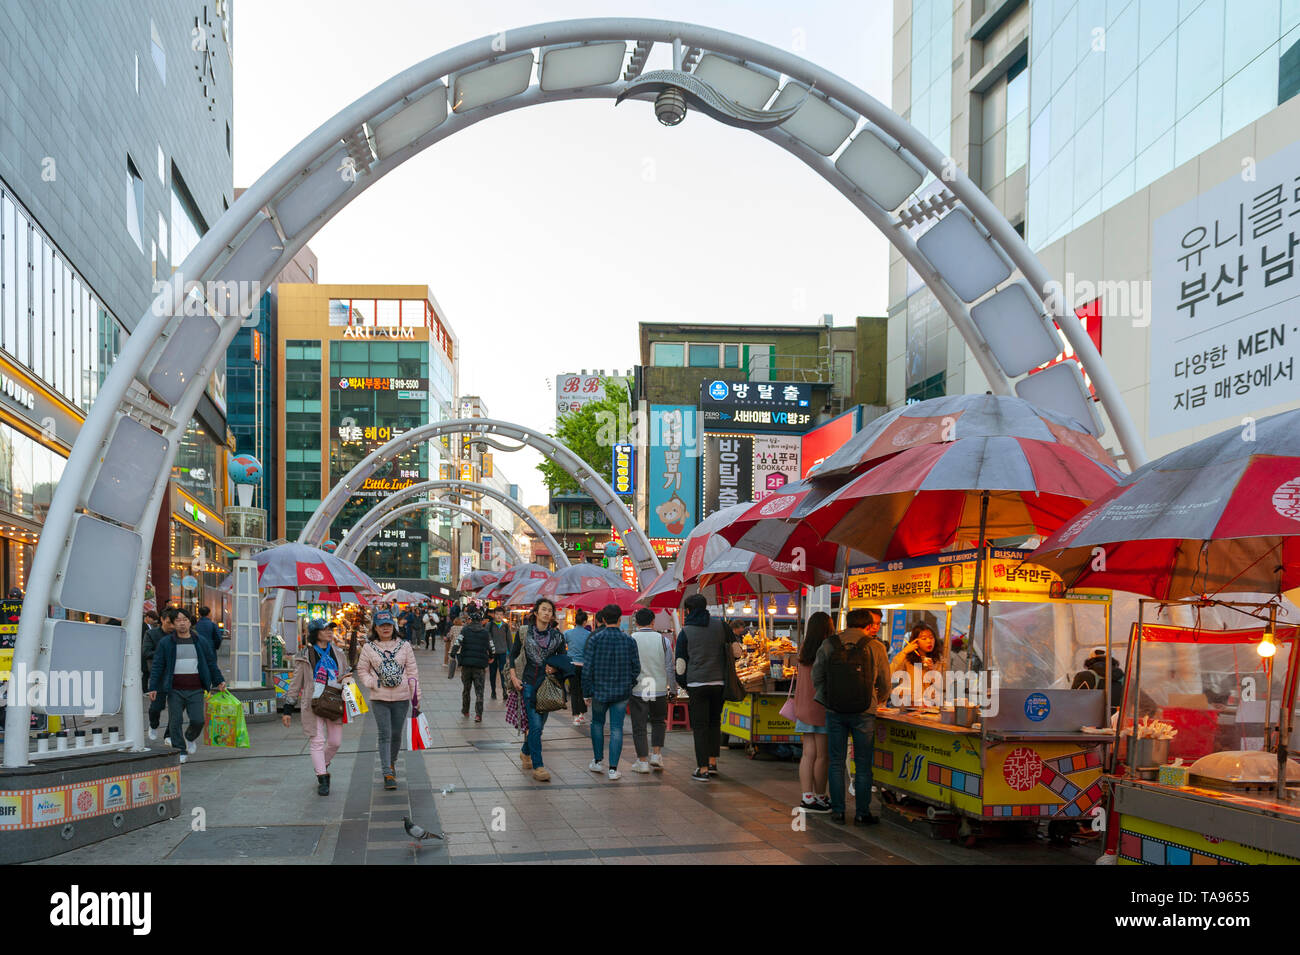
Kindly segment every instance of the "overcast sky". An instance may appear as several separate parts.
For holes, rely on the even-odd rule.
[[[638,362],[638,321],[768,324],[813,324],[824,312],[847,324],[857,315],[884,315],[887,307],[887,243],[842,196],[782,149],[695,112],[674,129],[657,124],[648,103],[600,101],[549,104],[496,117],[437,144],[381,180],[310,240],[323,283],[428,283],[461,341],[460,392],[482,396],[491,415],[550,432],[554,424],[553,375],[584,369],[627,370]],[[804,56],[890,103],[892,0],[785,2],[679,0],[624,4],[555,0],[524,2],[421,0],[249,0],[234,6],[235,185],[249,186],[285,152],[343,107],[404,68],[467,40],[534,23],[591,16],[631,16],[683,20],[739,33]],[[547,500],[533,453],[496,456],[527,505]]]

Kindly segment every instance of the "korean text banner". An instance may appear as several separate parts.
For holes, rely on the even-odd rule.
[[[647,465],[648,535],[655,538],[684,538],[697,524],[699,447],[698,411],[694,406],[668,405],[650,405]]]
[[[1293,319],[1300,285],[1294,262],[1300,238],[1300,196],[1295,186],[1300,173],[1300,141],[1254,164],[1254,177],[1234,176],[1154,221],[1151,251],[1149,434],[1152,438],[1231,417],[1236,419],[1295,397],[1300,343]]]
[[[753,500],[754,452],[755,437],[750,435],[714,434],[706,433],[704,437],[705,450],[703,459],[704,483],[701,520],[717,511],[735,504]]]
[[[768,431],[802,433],[810,427],[813,420],[811,405],[811,384],[790,382],[732,382],[714,380],[701,383],[700,405],[705,429],[719,432],[728,431],[741,432]]]

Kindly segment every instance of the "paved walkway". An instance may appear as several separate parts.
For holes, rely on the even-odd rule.
[[[825,816],[809,816],[804,832],[793,829],[791,808],[798,800],[797,763],[747,758],[742,750],[722,750],[719,779],[704,784],[689,779],[693,750],[689,731],[670,732],[665,749],[666,772],[643,776],[629,772],[635,757],[627,721],[621,779],[614,782],[586,770],[592,754],[587,727],[573,727],[566,710],[549,720],[544,737],[545,762],[553,779],[539,784],[520,769],[518,735],[504,723],[504,702],[489,700],[482,725],[460,717],[460,679],[446,680],[441,652],[417,651],[423,704],[435,736],[432,748],[398,758],[399,791],[383,791],[372,720],[345,726],[343,747],[332,763],[332,795],[320,798],[300,723],[286,730],[280,722],[250,724],[253,748],[239,752],[202,747],[182,768],[182,817],[47,860],[52,864],[236,862],[314,864],[576,863],[581,864],[1069,864],[1092,863],[1096,847],[1052,848],[1042,842],[986,842],[970,849],[930,838],[926,832],[888,821],[871,829],[835,825]],[[401,816],[445,835],[445,840],[412,850]]]

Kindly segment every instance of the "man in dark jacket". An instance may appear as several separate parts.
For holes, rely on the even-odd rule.
[[[462,716],[468,718],[472,685],[476,697],[475,712],[475,723],[482,722],[485,672],[496,651],[492,637],[483,622],[483,612],[481,608],[471,605],[467,612],[470,622],[462,628],[453,650],[457,658],[463,684],[462,699]]]
[[[217,665],[215,653],[209,640],[192,632],[193,620],[185,610],[169,607],[163,614],[164,619],[171,619],[173,631],[161,640],[154,655],[149,687],[151,701],[161,693],[168,697],[169,733],[173,746],[179,751],[181,762],[197,750],[197,740],[205,725],[204,691],[225,690],[225,679]],[[182,737],[182,717],[187,712],[189,717],[189,724]]]
[[[494,647],[494,654],[489,666],[487,682],[493,699],[497,698],[496,687],[499,678],[503,698],[507,691],[507,672],[509,668],[509,651],[512,638],[504,607],[499,605],[492,609],[489,630]]]
[[[164,637],[170,634],[173,629],[172,618],[166,615],[165,610],[161,617],[155,612],[150,611],[154,624],[145,635],[142,642],[142,676],[147,690],[158,645]],[[167,698],[166,694],[161,693],[155,698],[151,696],[148,712],[149,728],[147,732],[149,740],[156,740],[162,711],[166,708]]]
[[[211,618],[211,611],[209,607],[203,605],[199,610],[199,619],[193,628],[196,634],[207,638],[212,644],[214,652],[219,651],[222,641],[220,630],[218,626]]]
[[[628,705],[640,674],[640,658],[636,642],[618,627],[622,610],[612,603],[599,611],[596,620],[599,629],[587,640],[584,648],[581,678],[584,696],[591,710],[591,735],[594,757],[588,768],[595,773],[604,773],[604,726],[607,713],[610,719],[610,733],[608,777],[611,781],[621,778],[618,769],[623,743],[623,731]]]
[[[1106,655],[1104,647],[1097,647],[1084,665],[1085,669],[1078,672],[1072,682],[1071,689],[1106,689]],[[1110,703],[1112,712],[1122,704],[1126,676],[1113,656],[1110,660],[1110,670],[1109,674],[1111,698]]]
[[[699,592],[686,598],[683,605],[686,614],[685,625],[677,636],[675,669],[679,686],[685,684],[689,697],[688,710],[694,740],[697,768],[690,778],[697,781],[706,781],[717,774],[717,762],[720,749],[721,719],[724,698],[726,675],[723,669],[724,655],[729,652],[733,661],[740,656],[742,645],[738,636],[709,614],[707,598]]]

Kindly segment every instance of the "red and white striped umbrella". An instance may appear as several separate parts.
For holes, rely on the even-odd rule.
[[[641,606],[638,602],[638,591],[624,585],[619,586],[607,586],[557,598],[557,604],[564,607],[569,607],[594,613],[611,604],[617,605],[624,615],[635,612]]]
[[[539,596],[555,599],[563,596],[612,587],[625,587],[620,573],[589,563],[580,563],[561,569],[547,579],[539,591]]]
[[[504,595],[499,599],[508,607],[531,607],[540,596],[539,591],[546,581],[542,579],[531,579],[525,578],[520,580]]]
[[[266,549],[256,555],[259,587],[270,589],[368,592],[375,583],[352,564],[320,549],[296,542],[291,542]]]
[[[474,593],[500,581],[502,575],[489,571],[475,570],[461,579],[459,589],[464,592]]]

